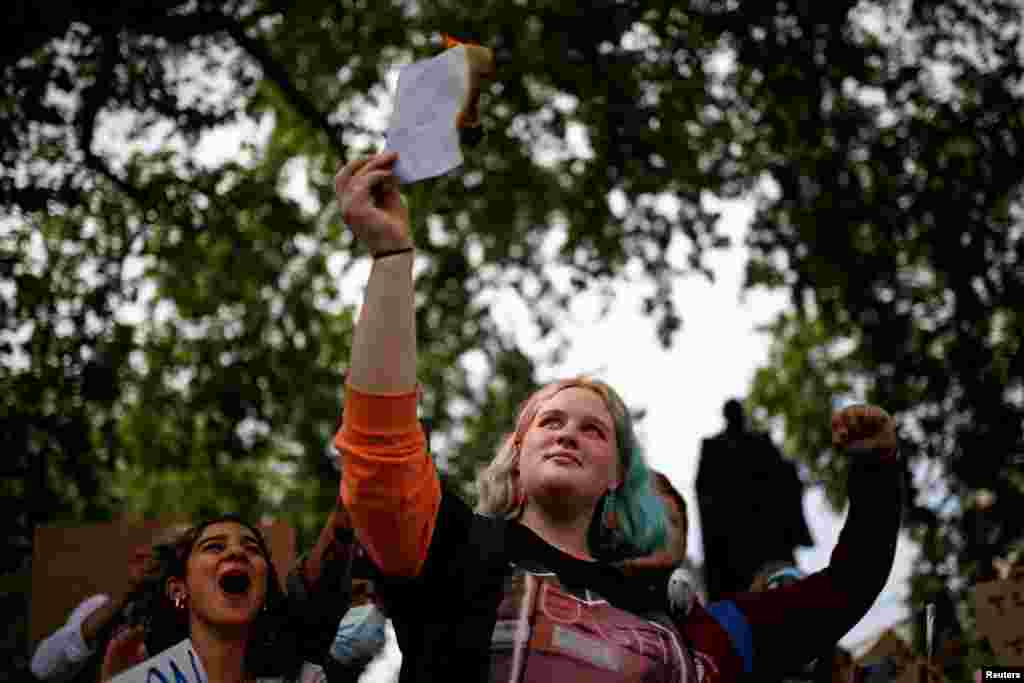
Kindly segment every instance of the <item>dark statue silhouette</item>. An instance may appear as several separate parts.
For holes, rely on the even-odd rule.
[[[696,485],[704,552],[704,571],[709,600],[716,600],[727,594],[747,590],[759,569],[770,561],[793,561],[795,547],[813,545],[802,509],[803,486],[794,464],[783,457],[768,435],[749,429],[742,405],[732,398],[723,407],[726,429],[702,441]]]

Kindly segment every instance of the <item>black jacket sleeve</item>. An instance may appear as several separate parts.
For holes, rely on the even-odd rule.
[[[852,462],[848,481],[849,505],[846,521],[827,567],[791,585],[766,592],[739,594],[733,600],[750,625],[753,653],[753,671],[759,676],[792,671],[832,648],[868,611],[884,587],[892,568],[900,525],[903,493],[902,462],[882,464],[868,457]]]
[[[303,576],[301,559],[289,574],[286,582],[289,626],[299,634],[298,640],[301,656],[305,661],[323,665],[336,635],[339,623],[352,603],[352,571],[355,542],[354,534],[351,529],[335,528],[334,543],[324,555],[320,577],[315,586],[308,586]]]

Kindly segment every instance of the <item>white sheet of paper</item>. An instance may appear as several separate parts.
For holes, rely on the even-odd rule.
[[[183,681],[189,683],[206,683],[206,675],[201,661],[192,646],[190,639],[186,639],[112,678],[110,683],[179,683]]]
[[[387,150],[398,152],[399,156],[394,171],[401,184],[405,184],[444,174],[464,163],[455,119],[468,91],[468,65],[463,45],[448,50],[433,58],[414,62],[402,68],[399,74],[395,103],[387,134]]]

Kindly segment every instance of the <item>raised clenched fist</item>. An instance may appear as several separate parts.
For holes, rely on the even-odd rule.
[[[864,404],[849,406],[835,413],[831,420],[832,442],[835,448],[848,452],[868,452],[876,454],[883,461],[894,461],[897,457],[897,448],[898,444],[895,420],[883,409],[877,406]]]

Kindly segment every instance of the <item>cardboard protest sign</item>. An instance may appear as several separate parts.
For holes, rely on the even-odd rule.
[[[913,659],[913,654],[908,644],[892,629],[887,629],[878,639],[875,643],[857,662],[862,663],[869,663],[883,659],[891,659],[901,661]]]
[[[129,582],[129,561],[138,546],[167,540],[188,528],[191,524],[160,520],[140,522],[121,522],[76,526],[42,526],[37,528],[34,538],[30,611],[30,644],[33,649],[37,642],[64,624],[69,614],[81,601],[94,594],[122,595]],[[294,565],[296,552],[295,530],[281,521],[259,526],[267,540],[275,567],[282,581]]]
[[[913,668],[914,655],[909,645],[892,629],[887,629],[878,639],[870,649],[857,659],[854,669],[853,680],[868,683],[891,683],[903,677],[907,671]]]
[[[110,683],[204,683],[207,679],[200,659],[193,649],[190,639],[187,639],[110,679]]]
[[[980,633],[988,639],[1000,664],[1008,666],[1024,666],[1024,567],[1017,567],[1007,579],[982,583],[975,586],[974,602],[977,628]]]
[[[895,683],[946,683],[945,677],[940,667],[934,664],[929,664],[927,660],[921,656],[905,663],[901,668],[894,679]]]

